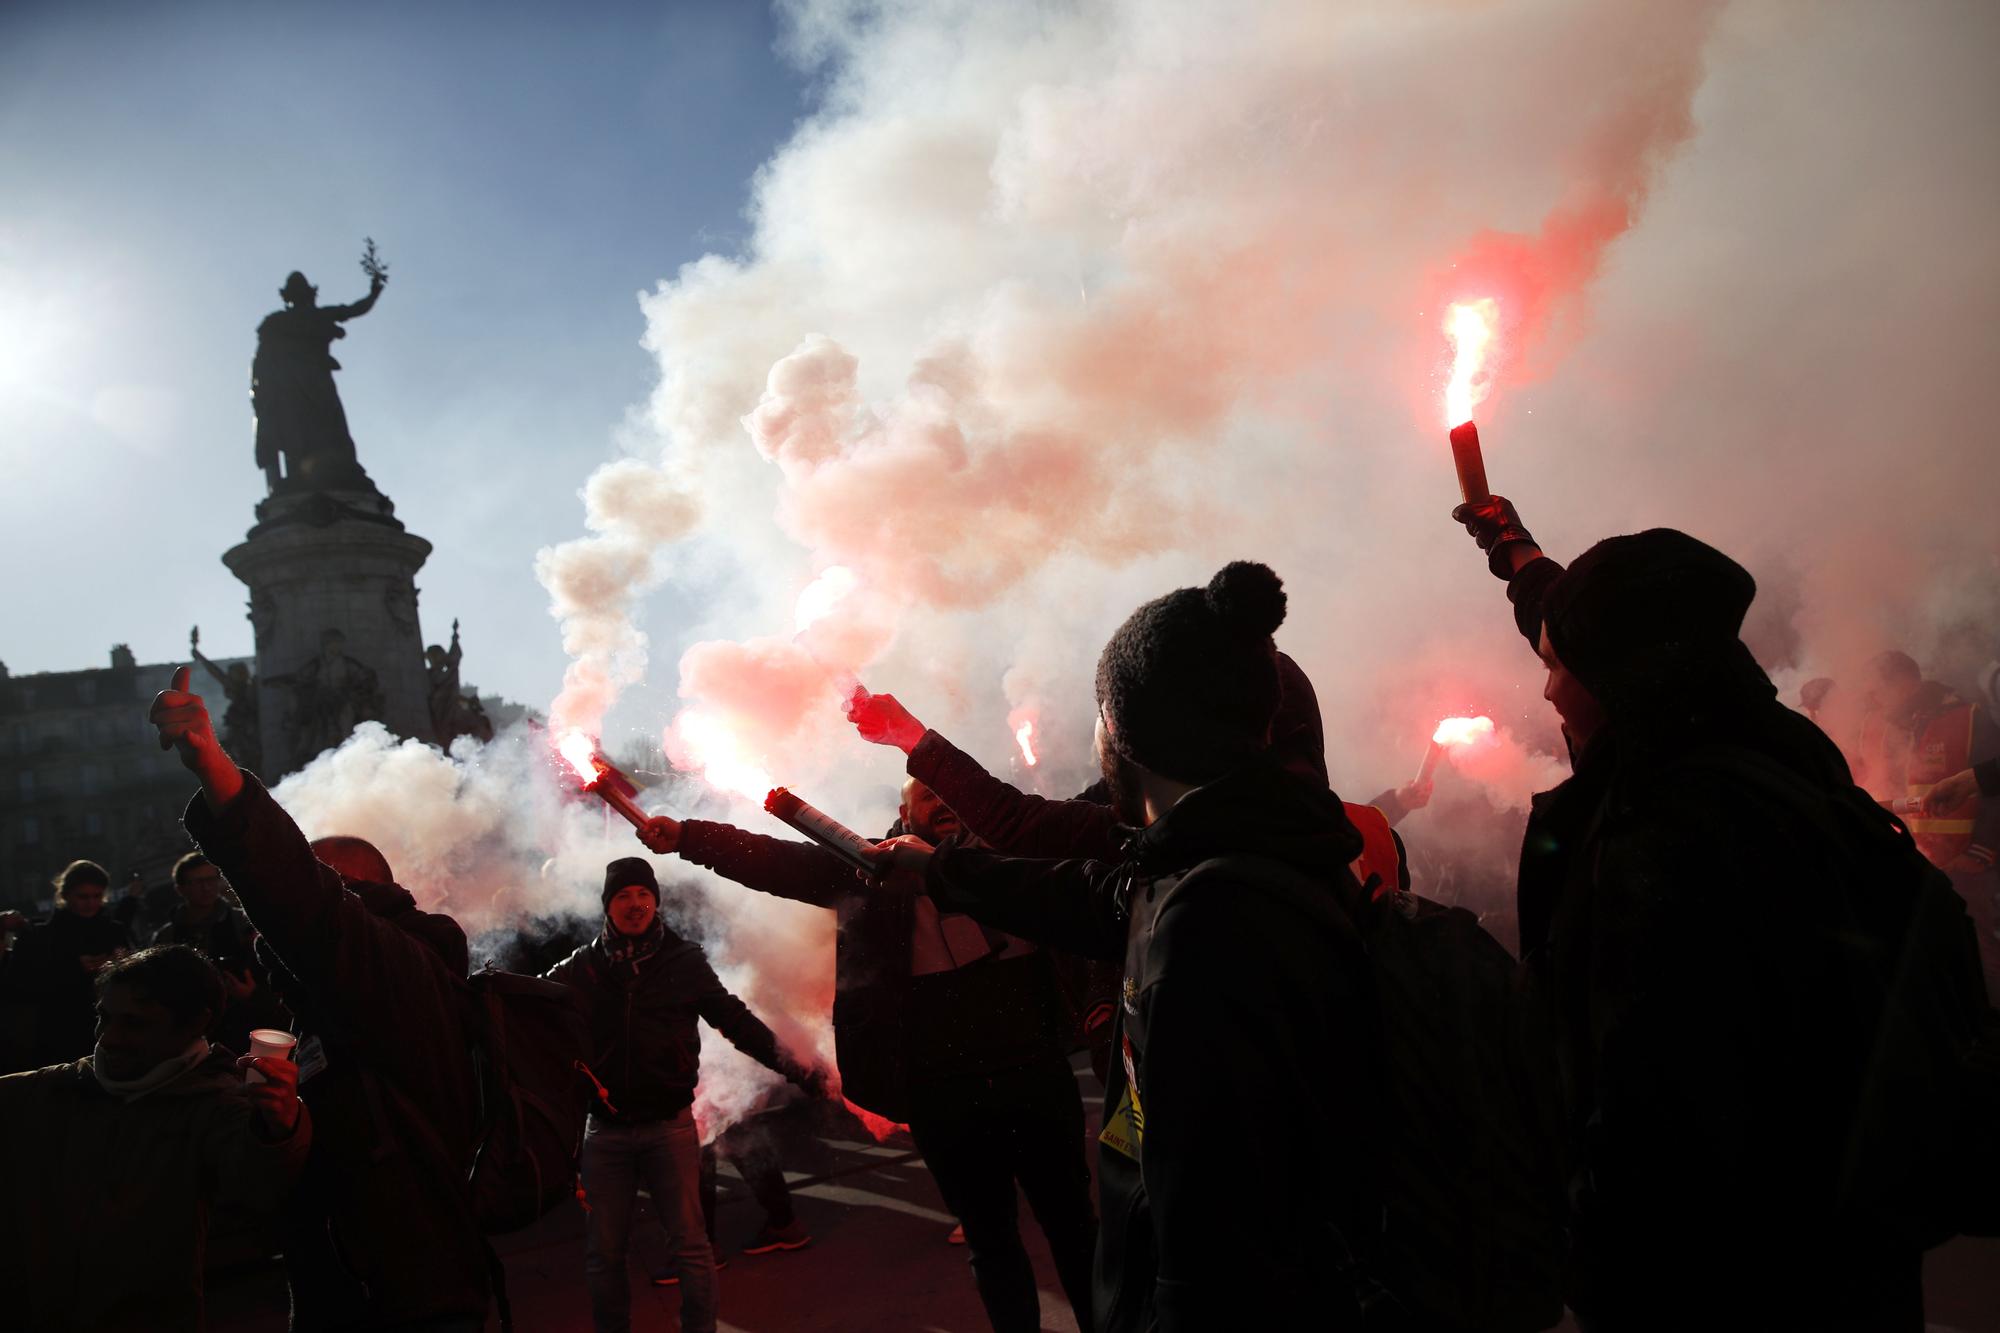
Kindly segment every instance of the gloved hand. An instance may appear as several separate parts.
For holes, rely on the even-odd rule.
[[[811,1100],[828,1100],[831,1095],[830,1081],[825,1071],[817,1066],[794,1065],[784,1076]]]
[[[1464,525],[1482,551],[1487,553],[1490,572],[1504,581],[1512,577],[1513,569],[1507,548],[1520,544],[1534,545],[1534,538],[1523,525],[1511,501],[1494,494],[1482,502],[1460,505],[1451,512],[1453,520]]]

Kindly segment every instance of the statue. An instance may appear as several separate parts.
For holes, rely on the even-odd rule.
[[[482,741],[491,741],[493,729],[476,694],[461,690],[459,668],[462,657],[458,621],[454,619],[449,650],[433,643],[426,652],[429,681],[429,709],[435,736],[439,744],[447,750],[458,736],[470,735]]]
[[[253,772],[262,772],[259,709],[255,679],[247,665],[241,662],[233,663],[226,673],[198,650],[199,632],[197,626],[190,629],[190,649],[194,661],[203,666],[223,688],[227,703],[223,719],[223,742],[228,752],[245,768]]]
[[[295,697],[290,722],[295,763],[304,761],[343,742],[361,720],[380,719],[384,707],[376,671],[344,652],[345,635],[337,628],[322,631],[320,653],[291,674],[271,678],[271,683],[289,686]]]
[[[291,273],[279,293],[286,307],[265,317],[258,329],[258,344],[252,368],[252,395],[256,426],[255,457],[274,495],[282,490],[375,489],[359,463],[332,372],[341,367],[329,352],[332,341],[346,335],[341,323],[369,313],[386,283],[387,266],[380,261],[370,238],[361,264],[371,283],[368,296],[348,306],[317,307],[316,289],[299,271]]]

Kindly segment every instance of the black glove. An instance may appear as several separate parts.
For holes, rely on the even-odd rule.
[[[1518,544],[1534,545],[1534,538],[1523,525],[1511,501],[1495,494],[1482,502],[1460,505],[1452,511],[1452,519],[1463,524],[1481,549],[1487,553],[1490,572],[1504,581],[1512,578],[1511,559],[1504,553],[1507,547]]]
[[[827,1100],[830,1095],[830,1083],[825,1071],[817,1067],[808,1067],[794,1064],[785,1073],[786,1079],[812,1100]]]

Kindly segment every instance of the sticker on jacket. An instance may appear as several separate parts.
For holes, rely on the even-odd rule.
[[[1118,1104],[1106,1121],[1100,1136],[1101,1143],[1136,1162],[1141,1161],[1144,1127],[1144,1113],[1138,1090],[1138,1083],[1130,1038],[1126,1036],[1120,1045],[1126,1079]]]

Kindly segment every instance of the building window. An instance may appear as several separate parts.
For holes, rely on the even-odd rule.
[[[21,818],[19,826],[19,841],[24,845],[32,845],[40,842],[40,826],[39,821],[34,815],[26,815]]]
[[[96,682],[88,678],[77,681],[76,685],[77,699],[79,703],[86,706],[93,705],[96,701]]]
[[[24,769],[18,774],[19,795],[22,800],[33,800],[36,795],[35,772],[30,769]]]
[[[92,810],[85,812],[83,819],[83,830],[85,835],[91,837],[101,836],[103,832],[103,820],[100,812]]]
[[[98,792],[100,779],[99,770],[95,764],[84,764],[79,771],[78,790],[83,793],[92,794]]]

